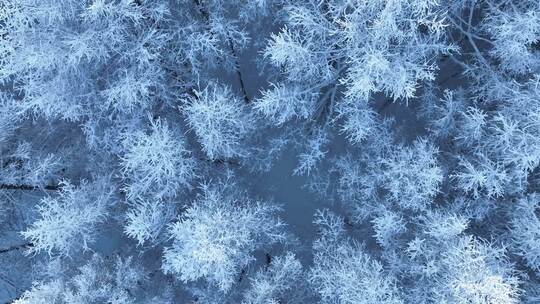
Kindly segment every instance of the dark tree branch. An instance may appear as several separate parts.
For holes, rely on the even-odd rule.
[[[2,249],[0,249],[0,254],[6,253],[12,251],[13,251],[35,246],[34,245],[34,244],[30,242],[26,243],[9,247]]]
[[[233,166],[238,166],[240,165],[239,161],[232,159],[226,159],[222,158],[214,159],[214,160],[204,157],[198,157],[199,160],[211,163],[218,165],[225,165],[225,164]]]
[[[247,272],[245,268],[241,268],[243,269],[241,271],[237,282],[239,283],[242,282],[243,279],[246,273]]]
[[[61,189],[61,185],[51,185],[39,186],[24,184],[0,184],[0,190],[11,190],[32,191],[44,190],[53,191],[57,191]]]
[[[228,39],[229,48],[234,59],[235,63],[235,69],[239,83],[243,96],[245,102],[248,103],[250,102],[250,98],[248,97],[245,85],[242,74],[240,70],[240,65],[238,60],[238,56],[232,40],[229,35]],[[210,14],[206,8],[201,0],[192,0],[198,8],[199,12],[207,24],[210,24]]]
[[[248,97],[243,78],[242,74],[240,70],[240,65],[238,59],[239,58],[234,47],[234,45],[231,38],[229,37],[228,39],[229,47],[234,58],[235,62],[235,68],[236,72],[244,99],[245,102],[248,103],[250,102],[250,98]]]

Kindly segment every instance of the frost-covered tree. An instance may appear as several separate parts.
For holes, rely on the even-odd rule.
[[[394,212],[390,211],[386,211],[377,216],[372,220],[373,228],[375,232],[374,236],[378,244],[383,247],[388,247],[392,246],[396,238],[401,234],[406,231],[406,224],[403,218]]]
[[[468,218],[450,213],[433,212],[420,219],[418,233],[406,246],[408,274],[415,282],[414,287],[410,293],[411,300],[422,299],[421,303],[519,303],[520,290],[519,286],[520,282],[513,267],[509,262],[504,249],[482,241],[464,233],[469,226]]]
[[[481,194],[490,197],[508,194],[514,195],[524,190],[528,181],[527,176],[539,165],[537,135],[538,130],[537,107],[538,88],[537,83],[538,67],[536,63],[539,55],[536,45],[540,38],[538,30],[540,23],[537,17],[538,3],[534,1],[525,1],[502,3],[495,1],[480,3],[474,1],[465,5],[466,13],[461,16],[452,16],[449,20],[466,43],[463,47],[468,53],[452,58],[463,70],[467,78],[465,98],[469,100],[460,111],[458,133],[456,137],[464,150],[454,152],[456,156],[464,154],[458,180],[461,188],[477,196]]]
[[[166,202],[158,200],[151,201],[147,200],[139,200],[130,205],[130,209],[126,212],[126,222],[124,230],[126,235],[137,240],[138,244],[142,245],[146,243],[155,243],[162,239],[160,236],[168,223],[173,220],[176,214],[175,205],[170,202]]]
[[[194,92],[195,96],[188,99],[182,109],[185,113],[188,124],[195,134],[205,153],[211,160],[220,159],[228,159],[238,157],[246,156],[245,141],[254,128],[254,120],[247,107],[238,97],[234,96],[232,92],[228,87],[215,84],[210,84],[202,90]]]
[[[167,96],[164,64],[157,64],[161,59],[164,63],[168,60],[160,54],[160,48],[166,46],[171,37],[158,28],[166,27],[168,11],[167,4],[154,1],[71,1],[7,1],[3,6],[3,38],[0,43],[1,81],[16,81],[17,87],[24,95],[19,106],[22,111],[31,111],[39,115],[72,120],[80,120],[91,115],[96,109],[123,112],[131,112],[141,107],[148,108],[157,100],[157,96]]]
[[[328,1],[324,2],[302,1],[290,1],[284,6],[285,24],[279,33],[273,34],[264,52],[265,58],[283,74],[271,88],[264,92],[256,107],[266,116],[280,123],[296,118],[317,120],[325,113],[331,113],[336,106],[344,120],[343,129],[348,135],[352,142],[360,142],[373,126],[372,121],[375,114],[368,105],[374,94],[380,92],[395,100],[407,100],[414,97],[418,88],[422,83],[434,80],[437,68],[435,60],[438,55],[449,52],[455,48],[445,42],[444,31],[446,25],[444,8],[435,1],[401,1]],[[338,101],[344,105],[338,107]]]
[[[137,301],[152,301],[152,298],[146,296],[143,290],[143,285],[148,278],[144,270],[138,265],[134,263],[131,257],[124,259],[117,256],[116,258],[105,258],[96,254],[93,255],[88,263],[82,266],[71,276],[61,279],[38,283],[30,290],[26,292],[18,299],[14,303],[21,304],[62,303],[115,303],[122,304],[133,303]]]
[[[0,270],[0,302],[12,303],[423,303],[540,303],[539,255],[540,127],[540,3],[536,0],[173,0],[0,0]]]
[[[513,276],[512,269],[507,269],[503,254],[497,250],[476,241],[471,238],[465,238],[459,240],[455,247],[446,252],[441,262],[444,272],[441,273],[443,285],[440,290],[436,291],[436,298],[440,303],[444,301],[458,303],[519,303],[518,299],[519,295],[519,281],[517,277]]]
[[[101,179],[91,183],[83,182],[76,187],[68,182],[61,183],[61,189],[57,195],[43,198],[37,208],[38,217],[27,230],[22,232],[23,236],[32,243],[29,250],[32,254],[44,252],[50,255],[61,255],[68,256],[80,250],[88,250],[96,238],[98,225],[106,220],[109,208],[113,201],[113,190],[108,184],[109,179]]]
[[[404,303],[399,289],[394,278],[385,272],[382,264],[367,253],[365,247],[358,243],[349,239],[345,235],[343,220],[337,216],[326,211],[322,211],[317,214],[314,221],[320,231],[319,237],[313,245],[314,253],[314,265],[310,272],[309,280],[321,298],[322,303]]]
[[[425,139],[419,139],[408,145],[393,144],[390,133],[387,138],[382,140],[369,139],[368,143],[373,144],[371,148],[358,152],[357,156],[348,155],[337,158],[333,162],[332,174],[336,176],[331,185],[337,193],[337,197],[347,208],[353,220],[361,222],[372,216],[382,216],[379,220],[394,218],[398,220],[399,216],[381,215],[389,211],[400,209],[410,210],[414,212],[428,209],[439,193],[444,179],[444,174],[437,158],[439,151]],[[388,227],[391,229],[402,230],[398,227]]]
[[[58,154],[52,153],[44,153],[40,151],[30,142],[26,141],[21,141],[12,146],[8,145],[3,145],[2,164],[3,162],[3,173],[0,179],[3,184],[16,186],[27,185],[31,185],[37,188],[55,188],[59,182],[61,169],[63,165],[63,161]]]
[[[63,292],[63,287],[60,282],[56,281],[52,281],[47,283],[40,283],[36,284],[29,290],[23,293],[21,297],[13,302],[15,304],[38,304],[55,303],[59,303]]]
[[[214,187],[205,184],[201,189],[202,193],[184,213],[168,228],[172,242],[171,246],[165,248],[163,263],[164,272],[175,274],[184,282],[188,282],[203,279],[225,292],[230,290],[242,269],[246,267],[255,259],[254,252],[272,244],[285,241],[284,224],[276,215],[280,208],[270,204],[251,200],[238,193],[229,185]]]
[[[498,164],[493,162],[483,155],[479,155],[479,164],[475,166],[465,159],[459,164],[462,168],[459,173],[457,173],[455,177],[458,183],[458,187],[468,193],[471,193],[475,198],[479,197],[481,192],[484,192],[486,196],[491,197],[498,196],[502,196],[504,192],[504,185],[508,178],[504,168],[501,168]]]
[[[310,174],[317,166],[327,153],[325,147],[329,142],[328,134],[323,131],[321,131],[314,134],[308,139],[307,144],[307,151],[298,155],[299,161],[298,166],[294,169],[293,173],[298,175],[303,174]]]
[[[279,303],[285,301],[288,303],[302,303],[299,301],[306,300],[300,297],[295,299],[295,295],[302,295],[303,287],[302,279],[305,274],[299,261],[292,253],[289,252],[284,255],[272,258],[271,264],[264,270],[258,271],[250,280],[251,285],[245,294],[244,299],[242,303],[251,304],[268,304]]]
[[[125,191],[128,199],[135,199],[147,196],[158,198],[172,198],[184,188],[189,188],[194,177],[195,162],[186,148],[185,140],[181,134],[174,134],[166,123],[157,120],[151,121],[150,132],[138,130],[124,134],[123,143],[126,152],[122,157],[120,162],[122,175],[126,181]]]
[[[410,147],[404,147],[391,152],[386,158],[381,159],[382,163],[382,170],[378,174],[382,180],[383,186],[390,194],[389,199],[404,208],[421,209],[428,205],[437,193],[440,185],[443,179],[442,171],[437,162],[437,149],[424,140],[418,140]]]
[[[523,257],[529,267],[536,271],[540,271],[540,216],[539,218],[540,198],[536,193],[520,200],[512,217],[511,224],[512,226],[510,232],[513,240],[512,244],[516,251],[516,253]]]

